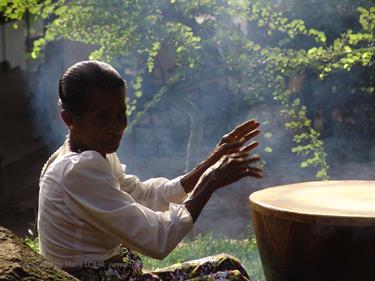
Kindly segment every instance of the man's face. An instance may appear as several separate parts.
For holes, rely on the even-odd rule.
[[[72,124],[74,129],[71,133],[75,141],[78,148],[84,150],[94,150],[100,153],[104,156],[109,153],[115,152],[118,148],[124,131],[127,125],[127,121],[125,99],[125,89],[120,89],[114,92],[100,92],[96,90],[85,96],[85,111],[76,119],[74,119]]]

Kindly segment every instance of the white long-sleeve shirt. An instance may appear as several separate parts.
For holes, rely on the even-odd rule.
[[[59,266],[66,267],[91,261],[105,260],[119,253],[120,244],[131,249],[155,258],[162,258],[169,254],[182,239],[191,229],[193,225],[192,217],[185,207],[180,204],[187,196],[178,178],[169,181],[163,178],[155,178],[142,182],[135,176],[127,175],[116,154],[110,154],[105,158],[96,151],[86,151],[81,153],[68,152],[54,160],[43,172],[40,181],[38,224],[40,247],[40,253],[48,259]]]

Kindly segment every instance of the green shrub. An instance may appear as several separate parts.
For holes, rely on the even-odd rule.
[[[34,251],[38,253],[39,251],[39,243],[38,238],[34,239],[33,239],[29,237],[26,238],[22,241]]]

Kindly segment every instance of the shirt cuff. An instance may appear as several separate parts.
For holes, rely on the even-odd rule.
[[[181,180],[183,176],[179,176],[169,181],[170,186],[172,186],[173,194],[173,198],[175,198],[178,200],[174,200],[174,203],[179,203],[183,202],[186,198],[188,194],[186,193],[184,188],[181,182]]]
[[[187,230],[183,231],[184,232],[189,232],[193,226],[194,223],[191,215],[184,205],[180,204],[170,203],[169,206],[169,210],[171,217],[172,221],[179,221],[180,224],[184,226],[182,227]]]

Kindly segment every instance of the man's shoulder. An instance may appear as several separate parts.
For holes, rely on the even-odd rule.
[[[62,155],[55,160],[46,170],[46,174],[53,173],[64,173],[67,169],[70,170],[84,167],[86,168],[90,167],[95,168],[104,168],[107,164],[105,158],[101,154],[96,151],[88,150],[80,153],[74,152],[68,152]]]

